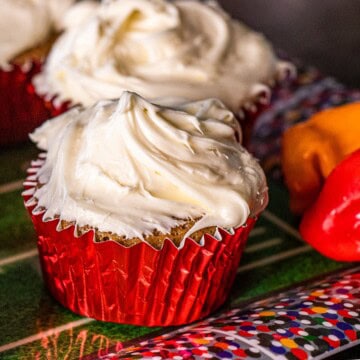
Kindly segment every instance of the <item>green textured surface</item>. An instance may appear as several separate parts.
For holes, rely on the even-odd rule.
[[[24,207],[23,200],[21,196],[21,191],[15,191],[7,194],[2,194],[0,198],[0,239],[1,243],[0,250],[0,259],[36,247],[35,233],[31,222],[30,222],[28,214]]]
[[[272,264],[237,276],[234,287],[232,298],[232,303],[235,305],[240,302],[290,285],[299,282],[306,280],[312,277],[344,267],[344,264],[329,260],[314,251],[292,257],[291,260],[285,260],[276,262],[276,266]]]
[[[16,338],[23,338],[28,336],[39,330],[46,329],[48,326],[55,327],[67,322],[73,321],[80,318],[66,310],[55,302],[48,294],[42,283],[39,266],[36,258],[31,260],[8,266],[5,266],[0,277],[0,286],[1,290],[0,299],[0,303],[6,310],[1,316],[0,331],[2,335],[0,341],[0,346],[13,341]]]
[[[0,166],[1,170],[0,175],[0,184],[5,183],[24,178],[27,169],[29,164],[30,160],[36,158],[38,151],[34,145],[29,143],[26,143],[18,147],[7,149],[0,149]]]
[[[106,354],[109,347],[117,346],[120,350],[122,342],[131,339],[147,334],[155,329],[144,328],[126,325],[114,324],[103,324],[99,322],[94,322],[84,326],[64,331],[58,334],[53,335],[9,351],[3,354],[3,359],[33,359],[37,358],[44,359],[77,359],[83,356],[95,353],[102,354]]]

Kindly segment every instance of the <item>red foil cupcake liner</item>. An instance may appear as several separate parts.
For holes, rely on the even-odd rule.
[[[41,71],[41,63],[37,62],[31,62],[22,66],[9,64],[9,69],[4,69],[0,68],[0,107],[2,112],[0,119],[0,147],[12,145],[28,140],[28,134],[46,120],[60,114],[69,108],[67,103],[62,104],[57,107],[51,100],[47,100],[36,93],[32,81],[33,76]]]
[[[218,228],[218,239],[208,234],[204,234],[204,241],[201,245],[188,238],[179,250],[168,238],[160,251],[143,242],[127,248],[113,241],[94,242],[94,235],[91,231],[79,237],[74,236],[74,225],[58,232],[57,227],[59,220],[43,221],[43,214],[32,214],[37,201],[32,198],[36,183],[36,168],[30,170],[30,175],[25,183],[24,199],[38,235],[38,247],[44,279],[52,295],[62,304],[76,313],[100,320],[146,326],[165,326],[187,324],[206,316],[221,306],[227,298],[236,274],[237,269],[248,235],[256,220],[249,218],[246,225],[234,230],[233,234]]]

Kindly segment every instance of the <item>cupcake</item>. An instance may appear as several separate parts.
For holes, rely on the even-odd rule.
[[[257,162],[237,141],[240,131],[233,115],[219,100],[206,100],[168,107],[156,105],[131,92],[124,92],[119,100],[103,100],[88,108],[77,107],[54,119],[45,123],[31,135],[32,140],[45,152],[32,166],[25,184],[24,199],[38,235],[38,246],[45,281],[55,298],[74,312],[100,320],[151,326],[177,325],[192,322],[207,315],[226,301],[248,235],[258,215],[267,204],[267,188],[264,174]]]
[[[266,103],[269,98],[270,86],[285,75],[291,68],[285,63],[278,60],[270,44],[265,38],[229,16],[215,2],[147,0],[112,0],[99,3],[88,3],[80,4],[66,15],[66,30],[56,43],[45,65],[43,73],[35,78],[34,84],[39,95],[58,96],[60,100],[88,106],[99,100],[117,98],[126,90],[135,92],[156,103],[163,105],[201,100],[208,98],[218,98],[240,118],[244,116],[244,109],[254,112],[260,103]]]
[[[40,71],[41,64],[62,27],[61,20],[63,15],[74,0],[38,0],[34,1],[26,0],[0,0],[1,9],[0,16],[0,90],[1,94],[0,105],[2,112],[0,123],[0,146],[12,144],[27,139],[27,134],[42,122],[53,114],[50,103],[46,104],[35,94],[31,82],[32,77]]]

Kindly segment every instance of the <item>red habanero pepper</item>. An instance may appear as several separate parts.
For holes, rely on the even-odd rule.
[[[317,200],[304,214],[300,227],[300,232],[304,239],[317,250],[324,255],[338,261],[360,261],[360,148],[347,157],[337,165],[327,178]]]

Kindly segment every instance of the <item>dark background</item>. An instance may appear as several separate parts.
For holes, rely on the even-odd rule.
[[[265,34],[275,47],[286,51],[289,55],[301,59],[304,63],[314,65],[326,74],[334,76],[349,86],[360,87],[360,0],[219,0],[220,4],[235,18],[239,19],[253,28]]]

